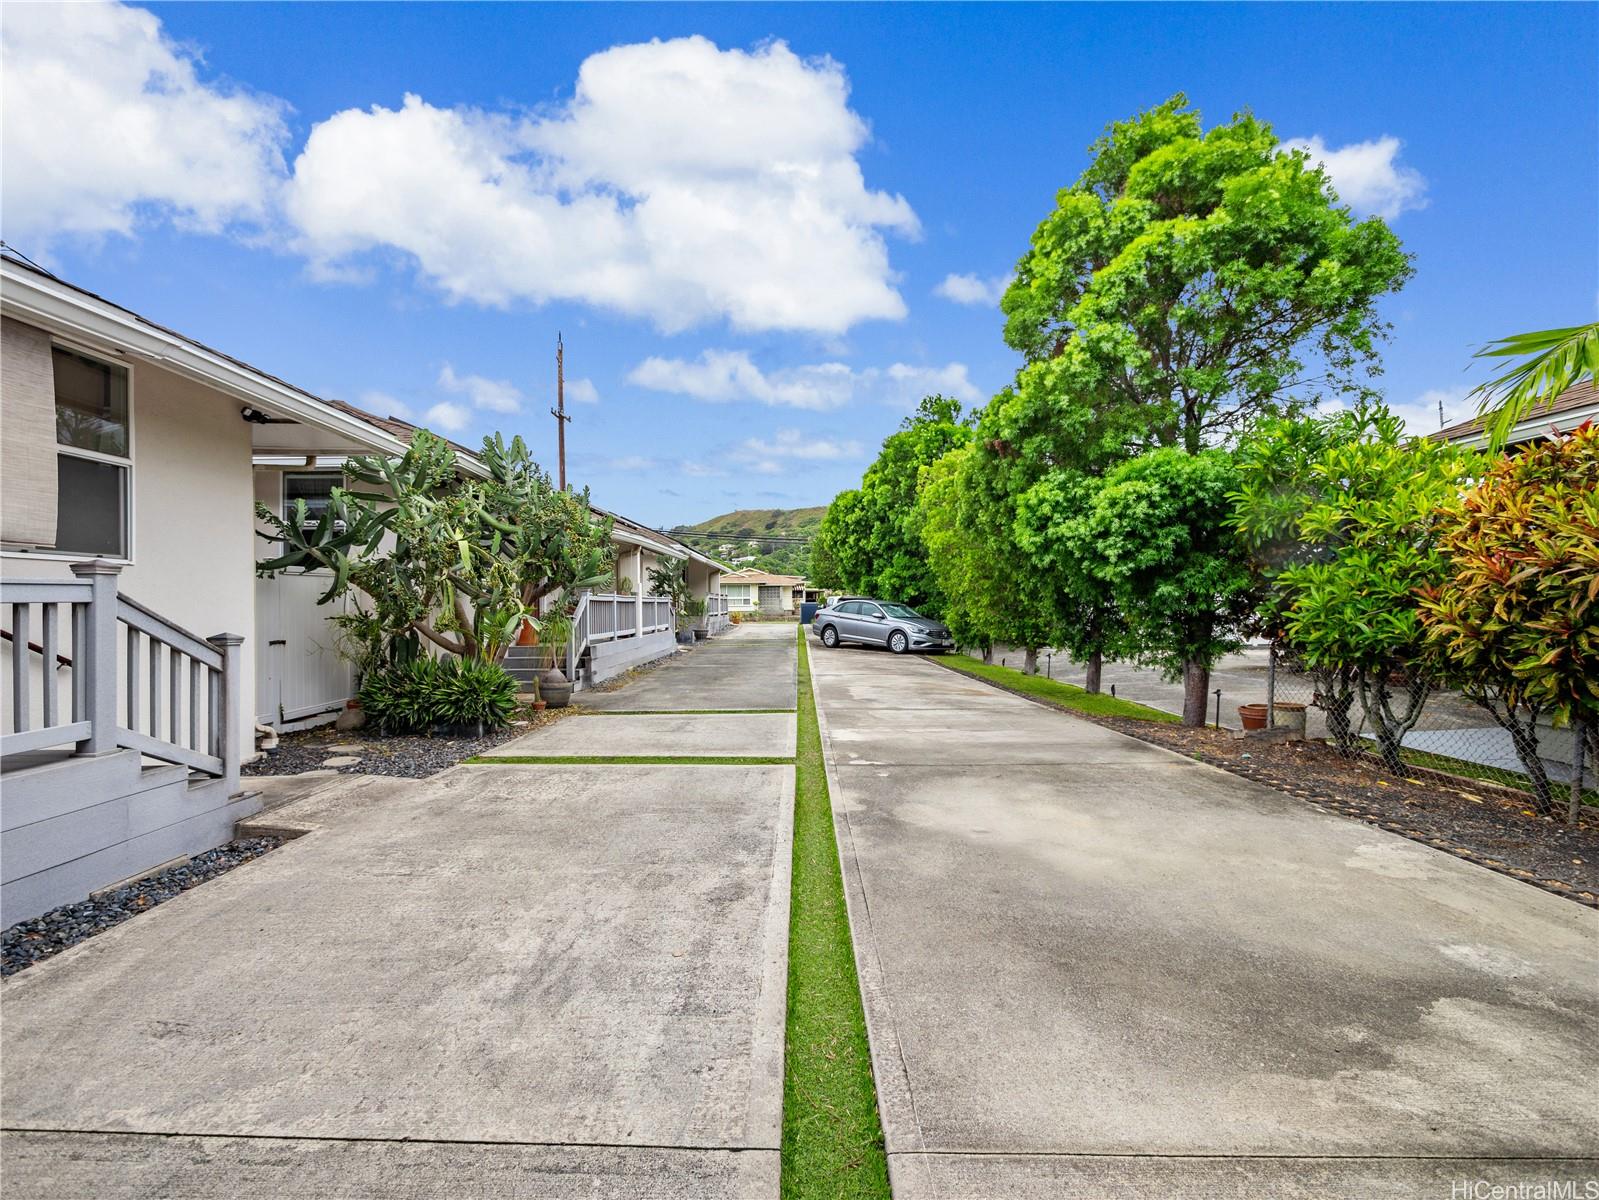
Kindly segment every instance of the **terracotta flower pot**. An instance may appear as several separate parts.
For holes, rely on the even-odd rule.
[[[516,644],[520,646],[532,646],[538,644],[538,636],[536,628],[531,621],[524,620],[518,633]]]
[[[1239,705],[1238,712],[1244,730],[1262,730],[1266,729],[1267,713],[1267,706],[1263,703]]]

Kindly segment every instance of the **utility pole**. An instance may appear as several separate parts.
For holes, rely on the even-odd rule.
[[[564,347],[561,335],[558,331],[557,344],[557,406],[550,410],[551,414],[556,417],[558,428],[558,476],[560,490],[564,492],[567,488],[565,443],[566,425],[571,419],[564,411]]]

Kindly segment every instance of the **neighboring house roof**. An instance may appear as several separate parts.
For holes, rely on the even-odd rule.
[[[1511,443],[1526,441],[1546,435],[1552,425],[1564,430],[1574,428],[1589,419],[1599,419],[1599,393],[1592,379],[1569,388],[1549,401],[1538,404],[1512,431],[1509,439]],[[1487,439],[1483,431],[1484,420],[1479,417],[1452,425],[1428,435],[1431,439],[1474,447],[1483,445]]]
[[[803,585],[805,581],[804,577],[770,573],[750,568],[746,568],[724,575],[722,583],[746,583],[785,586],[794,586]]]

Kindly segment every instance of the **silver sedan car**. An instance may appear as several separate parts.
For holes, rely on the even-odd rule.
[[[810,630],[826,647],[835,647],[843,643],[885,646],[897,655],[915,650],[937,652],[954,650],[951,632],[941,623],[918,613],[906,605],[864,597],[851,597],[835,600],[816,612]]]

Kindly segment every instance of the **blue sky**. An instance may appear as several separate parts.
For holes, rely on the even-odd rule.
[[[161,4],[5,11],[4,237],[68,278],[322,394],[429,418],[469,444],[493,428],[522,433],[553,467],[553,351],[557,329],[568,345],[570,474],[603,504],[655,525],[697,520],[733,508],[821,504],[849,485],[924,389],[985,399],[1015,371],[992,294],[1104,125],[1183,90],[1213,122],[1247,105],[1287,139],[1312,139],[1346,202],[1387,215],[1416,261],[1417,277],[1386,306],[1395,334],[1385,353],[1388,398],[1425,428],[1461,410],[1471,349],[1494,335],[1592,319],[1599,294],[1599,10],[1590,5],[668,6]]]

